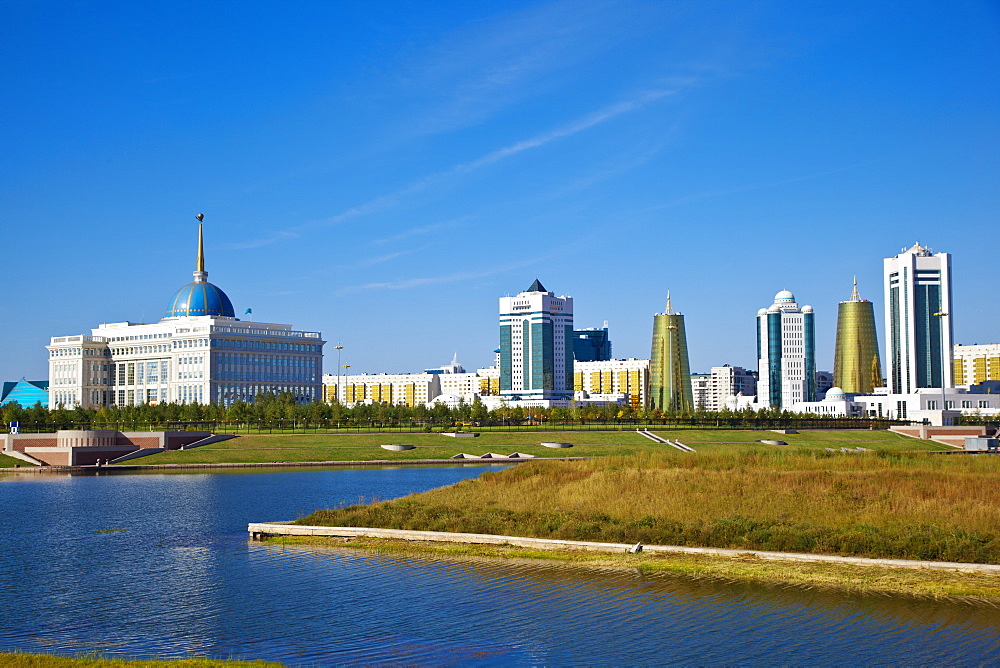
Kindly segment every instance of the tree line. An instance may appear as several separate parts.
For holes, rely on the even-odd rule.
[[[188,403],[184,404],[170,403],[154,405],[105,406],[90,408],[58,406],[50,409],[39,404],[25,408],[16,403],[5,404],[0,410],[4,424],[18,422],[25,428],[48,426],[57,429],[103,428],[118,425],[167,425],[179,423],[211,423],[228,425],[285,423],[290,422],[306,425],[376,425],[438,427],[504,425],[509,426],[532,425],[631,423],[712,425],[731,428],[773,425],[885,426],[899,422],[880,419],[854,418],[831,418],[772,409],[713,412],[702,410],[670,412],[616,405],[597,406],[588,404],[567,407],[533,408],[503,406],[489,411],[479,400],[452,408],[440,403],[429,408],[421,404],[413,407],[388,404],[361,404],[349,407],[338,403],[316,402],[299,405],[291,393],[259,395],[253,403],[237,402],[230,405]]]

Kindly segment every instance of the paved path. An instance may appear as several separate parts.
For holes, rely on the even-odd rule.
[[[298,525],[287,522],[264,523],[251,523],[247,526],[252,539],[258,539],[271,535],[350,537],[367,537],[403,540],[500,545],[552,550],[575,550],[620,553],[628,552],[633,545],[519,537],[484,534],[420,531],[358,527],[329,527]],[[880,559],[814,554],[677,546],[644,545],[642,549],[644,553],[689,553],[733,557],[750,555],[766,560],[818,562],[920,569],[952,570],[1000,575],[1000,565],[894,559]]]

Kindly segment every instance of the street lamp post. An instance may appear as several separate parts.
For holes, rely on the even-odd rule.
[[[339,397],[341,388],[341,352],[343,347],[338,340],[338,344],[334,347],[338,352],[338,362],[337,367],[338,371],[337,378],[337,402],[340,403]]]
[[[946,403],[945,382],[946,370],[945,366],[948,358],[946,347],[945,324],[945,318],[950,314],[946,312],[936,312],[932,315],[940,318],[941,352],[940,377],[941,391],[941,418],[942,426],[945,426],[945,415]]]

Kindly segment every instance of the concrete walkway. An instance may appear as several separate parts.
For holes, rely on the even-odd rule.
[[[573,550],[618,553],[627,553],[633,545],[623,544],[562,540],[480,534],[403,530],[360,527],[329,527],[298,525],[287,522],[249,523],[248,530],[252,539],[256,540],[275,535],[343,537],[365,537],[401,540],[501,545],[550,550]],[[765,560],[817,562],[919,569],[950,570],[1000,575],[1000,565],[894,559],[878,559],[829,555],[678,546],[642,545],[643,553],[686,553],[733,557],[750,555]]]

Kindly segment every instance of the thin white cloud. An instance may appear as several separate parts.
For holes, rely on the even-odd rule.
[[[421,236],[448,229],[458,227],[471,220],[473,216],[463,216],[458,218],[418,227],[411,228],[385,238],[375,239],[370,243],[377,244],[383,244],[400,241],[417,236]]]
[[[387,254],[362,260],[356,263],[356,267],[368,267],[383,263],[414,252],[412,249]]]
[[[764,183],[697,193],[678,198],[669,202],[644,209],[639,213],[645,213],[674,207],[693,202],[717,197],[778,187],[821,178],[851,170],[866,163],[866,161],[830,170],[781,180],[768,183]]]
[[[631,100],[620,102],[588,115],[554,130],[512,144],[486,154],[466,163],[461,163],[444,171],[422,177],[391,193],[380,196],[328,218],[289,228],[260,239],[231,245],[233,249],[255,248],[300,235],[305,232],[338,224],[397,206],[404,198],[421,192],[432,186],[457,176],[467,175],[480,169],[533,149],[537,149],[559,140],[567,138],[641,108],[676,91],[670,90],[653,90],[642,93]]]
[[[548,263],[555,257],[566,255],[591,244],[604,233],[603,227],[554,249],[549,253],[513,263],[498,263],[494,268],[485,270],[460,272],[438,276],[415,277],[394,281],[375,282],[359,285],[342,287],[334,293],[339,295],[378,290],[403,290],[432,285],[436,285],[474,280],[504,273],[524,267]]]
[[[439,133],[478,124],[545,85],[545,78],[560,70],[575,67],[607,50],[614,49],[633,34],[646,12],[624,7],[618,3],[567,0],[541,4],[494,16],[459,29],[421,53],[410,54],[402,76],[390,91],[398,95],[398,88],[409,93],[405,97],[428,95],[424,113],[407,119],[405,135],[417,136]]]
[[[468,172],[518,154],[524,151],[540,147],[562,138],[568,137],[642,107],[673,92],[666,90],[656,90],[647,92],[633,100],[622,102],[600,111],[596,112],[556,130],[511,145],[495,151],[468,163],[457,166],[450,171],[457,173]]]
[[[297,238],[301,235],[291,230],[278,231],[273,233],[269,236],[254,240],[225,244],[225,248],[232,250],[243,250],[261,247],[280,241]]]

